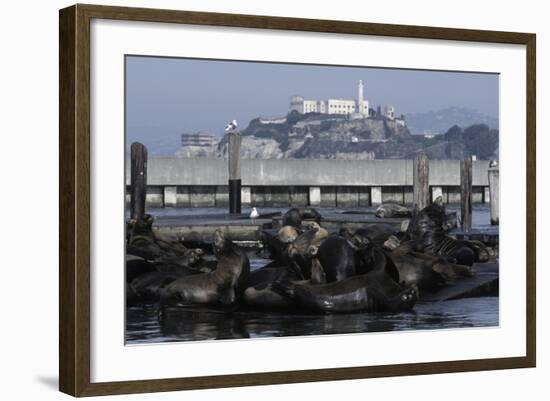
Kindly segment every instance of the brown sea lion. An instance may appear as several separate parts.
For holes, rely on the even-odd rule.
[[[178,279],[167,286],[161,292],[161,304],[181,304],[185,305],[194,304],[225,305],[232,305],[242,296],[250,271],[249,259],[244,251],[231,241],[225,238],[221,230],[215,230],[213,247],[217,260],[217,267],[213,272],[187,276]]]
[[[282,221],[283,226],[290,225],[290,226],[299,227],[304,220],[313,220],[320,224],[322,217],[316,209],[309,207],[304,207],[302,208],[292,208],[287,211],[283,216]]]
[[[400,205],[396,203],[389,202],[381,204],[376,210],[374,215],[377,217],[383,218],[398,217],[410,217],[412,214],[412,210],[404,206]]]
[[[367,312],[397,312],[411,310],[418,299],[418,292],[413,286],[409,287],[400,286],[384,273],[376,272],[347,278],[341,281],[318,285],[296,285],[294,295],[298,306],[305,311],[316,313],[341,313],[362,311]]]
[[[302,284],[320,284],[326,282],[324,271],[319,261],[316,257],[317,247],[311,247],[309,251],[312,255],[311,276],[310,280],[300,280],[295,273],[295,269],[289,269],[282,267],[275,271],[275,275],[268,280],[249,287],[245,290],[243,298],[244,302],[250,306],[257,308],[268,309],[287,309],[295,306],[295,300],[293,296],[290,292],[295,285]],[[281,279],[285,281],[287,288],[284,292],[280,290],[280,285],[274,285],[275,282],[280,283]]]
[[[284,226],[278,231],[277,236],[279,240],[283,243],[289,243],[294,241],[299,235],[299,233],[296,227],[288,225]]]

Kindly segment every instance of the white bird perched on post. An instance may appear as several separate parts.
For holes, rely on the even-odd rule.
[[[249,217],[252,219],[253,223],[255,223],[255,219],[259,217],[259,213],[256,208],[257,207],[253,207]]]
[[[225,131],[228,132],[233,132],[237,127],[237,121],[235,120],[233,120],[227,124],[225,128]]]

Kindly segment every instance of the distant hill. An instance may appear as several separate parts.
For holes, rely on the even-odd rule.
[[[477,124],[484,124],[493,129],[498,129],[498,119],[481,113],[472,109],[456,107],[451,107],[444,109],[420,113],[405,114],[405,118],[409,131],[413,134],[443,134],[453,126],[466,127]]]

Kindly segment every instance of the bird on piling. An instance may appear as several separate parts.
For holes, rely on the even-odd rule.
[[[253,207],[249,217],[251,218],[254,224],[255,224],[255,219],[259,217],[259,213],[256,208],[257,207]]]
[[[225,131],[228,132],[233,132],[237,127],[237,121],[235,120],[233,120],[227,124],[225,128]]]

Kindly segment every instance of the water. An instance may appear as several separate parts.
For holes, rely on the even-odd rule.
[[[412,330],[435,330],[498,326],[499,322],[499,297],[481,297],[429,303],[417,303],[411,313],[354,313],[346,314],[314,315],[292,312],[241,311],[226,312],[219,310],[204,308],[167,308],[160,314],[157,305],[147,305],[128,307],[126,313],[126,344],[135,344],[186,341],[292,336],[359,333]],[[227,209],[209,208],[196,208],[192,209],[149,209],[149,213],[160,216],[172,216],[184,214],[216,214],[225,213]],[[489,205],[473,205],[473,228],[480,230],[491,229]],[[268,263],[270,260],[254,258],[251,262],[251,269],[254,270]],[[259,212],[264,213],[288,210],[277,208],[265,208]],[[343,209],[320,209],[321,213],[338,213]],[[372,207],[345,210],[372,211]],[[459,207],[448,205],[447,211],[456,211]]]
[[[169,308],[160,317],[157,305],[127,308],[127,327],[126,338],[127,344],[135,344],[186,341],[292,336],[378,332],[413,330],[433,330],[499,326],[499,297],[481,297],[467,299],[430,303],[421,303],[416,305],[412,313],[368,313],[313,315],[294,313],[247,311],[229,313],[220,311],[195,309]]]

